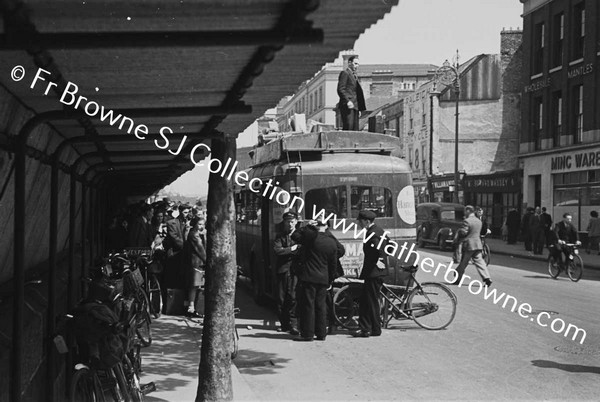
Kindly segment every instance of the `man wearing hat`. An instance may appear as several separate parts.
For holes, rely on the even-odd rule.
[[[364,280],[363,290],[359,302],[359,320],[360,330],[356,331],[353,335],[359,337],[380,336],[382,332],[380,318],[379,296],[383,281],[383,277],[388,276],[388,269],[385,263],[385,242],[381,247],[377,247],[384,236],[384,230],[374,223],[376,216],[374,212],[367,210],[361,210],[358,215],[357,219],[361,227],[367,230],[365,237],[369,240],[363,244],[363,249],[364,257],[363,266],[359,278]]]
[[[336,241],[324,233],[327,228],[326,221],[310,221],[308,225],[294,232],[291,238],[302,246],[297,264],[297,273],[299,281],[297,292],[300,327],[300,337],[295,339],[299,341],[313,341],[315,335],[317,340],[324,341],[327,334],[327,288],[333,280],[336,269],[338,252]]]
[[[292,264],[298,252],[298,245],[291,238],[296,228],[298,221],[296,212],[286,212],[283,214],[282,231],[275,238],[273,247],[276,258],[277,280],[278,285],[277,302],[278,317],[281,325],[281,331],[288,332],[293,335],[298,335],[296,316],[296,297],[295,290],[297,283],[297,278],[294,274],[291,269]]]

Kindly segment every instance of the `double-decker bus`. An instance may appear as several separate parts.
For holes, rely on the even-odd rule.
[[[298,212],[301,221],[314,219],[313,212],[323,210],[327,217],[335,214],[338,227],[333,229],[330,219],[330,230],[345,247],[346,253],[341,260],[346,276],[356,277],[362,265],[363,257],[362,236],[354,237],[361,230],[356,221],[359,211],[364,209],[373,211],[377,215],[376,224],[390,232],[389,238],[402,245],[405,241],[413,244],[416,236],[415,201],[410,168],[407,162],[395,156],[400,146],[398,138],[386,135],[364,132],[342,131],[330,131],[317,133],[283,135],[262,146],[255,147],[252,156],[253,166],[246,171],[248,178],[246,185],[236,187],[237,237],[237,260],[240,270],[251,278],[255,298],[259,301],[275,298],[277,286],[273,243],[281,225],[283,213],[289,210]],[[265,189],[265,183],[271,183],[290,195],[276,200],[292,200],[287,204],[282,204],[266,194],[274,194]]]

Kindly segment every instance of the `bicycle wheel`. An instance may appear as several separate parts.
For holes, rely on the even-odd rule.
[[[333,303],[334,315],[337,322],[345,328],[351,330],[359,328],[358,320],[359,314],[359,304],[358,299],[350,287],[350,285],[344,285],[337,293],[334,298]]]
[[[148,302],[147,295],[142,291],[139,292],[142,302],[138,309],[136,320],[136,333],[139,339],[142,346],[150,346],[152,341],[152,337],[150,325],[151,320],[150,315],[148,308],[149,304]]]
[[[550,276],[555,279],[559,276],[560,272],[560,270],[559,261],[558,263],[552,254],[548,258],[548,271]]]
[[[113,397],[115,401],[121,401],[123,400],[127,402],[131,401],[131,397],[128,383],[124,371],[123,363],[119,363],[106,373],[115,379],[115,386],[110,390]]]
[[[489,265],[490,263],[490,249],[487,243],[485,243],[483,247],[482,255],[486,265]]]
[[[135,402],[139,402],[143,401],[144,397],[142,391],[139,377],[139,373],[136,369],[130,358],[126,355],[122,362],[122,367],[126,382],[127,390],[131,401]]]
[[[148,279],[146,288],[148,296],[149,301],[150,311],[152,315],[155,319],[160,317],[163,305],[161,289],[160,285],[155,275],[151,274]]]
[[[583,272],[583,263],[581,257],[578,255],[574,255],[573,260],[569,262],[569,267],[568,265],[567,273],[572,282],[576,282],[580,280],[582,276]]]
[[[456,309],[456,301],[455,297],[450,289],[444,285],[437,283],[424,283],[413,289],[409,295],[407,303],[409,312],[416,323],[423,328],[433,330],[438,330],[447,327],[452,321],[455,315]]]
[[[80,368],[76,370],[71,380],[71,384],[69,392],[69,402],[103,402],[105,401],[100,381],[96,375],[87,367],[85,368]]]

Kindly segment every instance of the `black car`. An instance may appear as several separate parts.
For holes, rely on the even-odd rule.
[[[417,205],[416,217],[417,231],[417,242],[419,247],[425,247],[426,244],[436,244],[442,251],[452,247],[452,243],[457,230],[460,228],[464,219],[464,206],[460,204],[439,202],[440,203],[424,203]]]

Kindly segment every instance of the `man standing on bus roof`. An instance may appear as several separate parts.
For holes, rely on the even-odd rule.
[[[276,257],[277,279],[278,288],[277,299],[277,304],[278,316],[281,326],[281,331],[288,332],[293,335],[298,335],[296,315],[296,297],[295,290],[297,283],[297,278],[291,269],[292,264],[298,253],[298,245],[293,241],[291,237],[295,230],[298,222],[298,215],[294,212],[285,212],[283,215],[282,232],[277,234],[273,246]]]
[[[360,330],[353,333],[354,336],[359,337],[380,336],[382,332],[380,318],[379,294],[383,283],[383,278],[389,274],[386,263],[381,259],[385,259],[386,255],[384,251],[385,247],[377,247],[384,235],[384,230],[374,223],[376,216],[374,212],[367,210],[361,210],[358,215],[357,219],[361,227],[367,230],[364,238],[370,239],[363,244],[363,249],[364,257],[363,266],[359,278],[364,280],[363,290],[359,302],[359,320]]]
[[[359,63],[358,56],[354,55],[349,57],[348,62],[348,67],[339,74],[337,90],[340,99],[338,103],[342,122],[342,130],[359,130],[359,112],[366,110],[366,105],[364,95],[357,74],[357,70]]]

